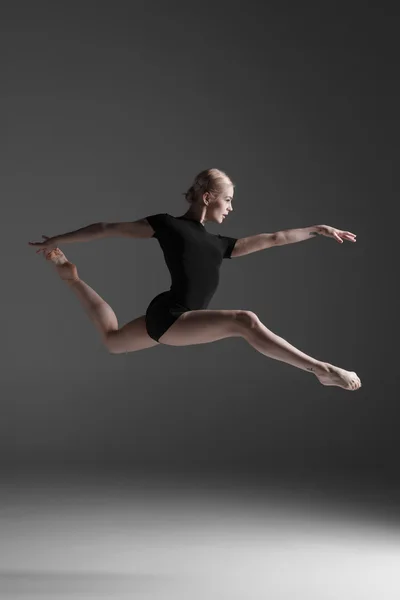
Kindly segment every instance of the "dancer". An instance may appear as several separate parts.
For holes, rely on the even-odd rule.
[[[110,353],[123,353],[149,348],[159,344],[181,346],[213,342],[229,337],[241,337],[260,353],[314,374],[323,385],[355,390],[361,388],[361,381],[355,372],[346,370],[307,355],[267,328],[253,311],[245,310],[207,310],[219,282],[219,270],[223,259],[231,259],[271,247],[302,241],[317,235],[329,236],[342,244],[344,240],[356,242],[356,234],[325,225],[320,225],[299,229],[290,229],[272,233],[264,233],[242,238],[236,238],[208,232],[205,227],[206,222],[222,223],[233,209],[234,185],[226,173],[217,169],[208,169],[198,174],[189,190],[184,195],[190,206],[186,213],[177,217],[164,213],[154,214],[133,222],[109,223],[96,223],[71,232],[51,237],[43,236],[44,242],[28,242],[53,263],[59,275],[76,295],[99,332],[102,340]],[[66,243],[87,241],[110,236],[122,236],[136,238],[156,238],[161,246],[171,277],[171,288],[159,294],[151,301],[145,314],[119,328],[116,315],[109,305],[87,284],[80,278],[76,266],[69,261],[58,246]]]

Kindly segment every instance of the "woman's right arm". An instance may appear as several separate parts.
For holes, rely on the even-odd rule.
[[[105,237],[105,223],[99,222],[87,226],[73,231],[55,236],[50,238],[52,243],[57,245],[59,244],[75,242],[84,242]]]
[[[140,219],[133,222],[119,222],[115,223],[103,222],[93,224],[75,231],[56,236],[51,238],[53,243],[78,242],[82,242],[105,237],[121,237],[148,238],[153,236],[154,231],[146,219]]]
[[[38,247],[37,253],[54,248],[59,244],[71,242],[82,242],[100,238],[106,235],[104,223],[95,223],[71,232],[51,237],[43,235],[44,241],[40,242],[28,242],[29,245]]]
[[[71,232],[50,237],[44,236],[45,242],[29,242],[29,245],[35,246],[40,249],[54,247],[64,243],[79,242],[84,242],[105,237],[122,237],[145,238],[153,237],[154,231],[148,222],[146,218],[131,222],[112,223],[104,222],[95,223]]]

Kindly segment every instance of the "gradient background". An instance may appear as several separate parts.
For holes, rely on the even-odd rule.
[[[0,168],[2,240],[1,264],[0,595],[6,597],[86,597],[185,598],[352,600],[398,599],[400,595],[399,477],[398,304],[395,288],[398,269],[397,187],[393,169],[399,154],[398,15],[382,3],[378,8],[280,4],[160,2],[16,2],[0,9]],[[261,355],[239,337],[187,348],[162,346],[126,355],[109,355],[76,297],[28,242],[102,221],[133,221],[162,211],[181,216],[188,208],[183,195],[198,172],[211,166],[225,170],[236,184],[233,213],[221,225],[207,224],[208,231],[237,237],[325,223],[357,234],[357,244],[320,237],[223,262],[219,288],[208,308],[252,309],[271,330],[314,357],[357,372],[363,387],[355,392],[320,385],[313,375]],[[150,300],[171,285],[158,241],[111,238],[61,247],[85,280],[113,307],[121,325],[145,313]]]
[[[388,9],[312,7],[231,2],[226,8],[214,3],[85,2],[78,5],[16,2],[1,10],[1,189],[2,207],[1,381],[0,458],[3,474],[120,472],[134,479],[137,474],[252,477],[258,482],[291,479],[360,482],[397,487],[400,445],[398,431],[397,298],[394,292],[397,246],[393,158],[398,155],[398,19]],[[208,231],[236,237],[324,223],[357,233],[357,244],[318,238],[225,261],[221,269],[221,282],[209,308],[254,310],[267,327],[310,355],[358,373],[364,386],[355,393],[324,386],[305,372],[261,355],[238,337],[200,346],[155,348],[125,355],[109,355],[75,296],[26,242],[70,231],[98,221],[132,221],[160,211],[180,216],[189,208],[182,195],[200,170],[211,167],[225,170],[236,184],[233,213],[221,225],[207,224]],[[85,280],[113,307],[121,325],[143,314],[153,296],[169,288],[170,278],[157,241],[113,238],[61,247]]]

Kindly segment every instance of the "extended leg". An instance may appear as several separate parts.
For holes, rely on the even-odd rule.
[[[336,385],[349,389],[357,389],[361,386],[361,382],[355,372],[350,372],[326,362],[320,361],[306,354],[267,328],[254,313],[247,313],[244,317],[250,320],[250,326],[245,328],[243,337],[257,350],[261,353],[269,357],[292,365],[306,371],[314,373],[321,383],[325,385]]]
[[[326,363],[318,360],[306,354],[267,328],[259,319],[255,319],[254,323],[250,327],[246,328],[244,337],[257,351],[269,357],[292,365],[303,370],[319,374],[321,374],[326,371]]]
[[[229,337],[242,337],[259,352],[269,357],[289,364],[314,374],[323,385],[339,386],[348,389],[359,389],[361,383],[356,373],[347,371],[331,364],[316,359],[304,353],[265,327],[254,312],[243,310],[193,310],[182,314],[172,326],[160,338],[160,343],[176,346],[181,346],[214,342]]]

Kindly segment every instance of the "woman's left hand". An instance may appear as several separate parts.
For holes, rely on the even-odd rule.
[[[339,243],[343,243],[344,239],[352,242],[356,242],[356,235],[348,231],[343,231],[330,226],[324,225],[320,225],[318,228],[318,233],[327,237],[331,237]]]

